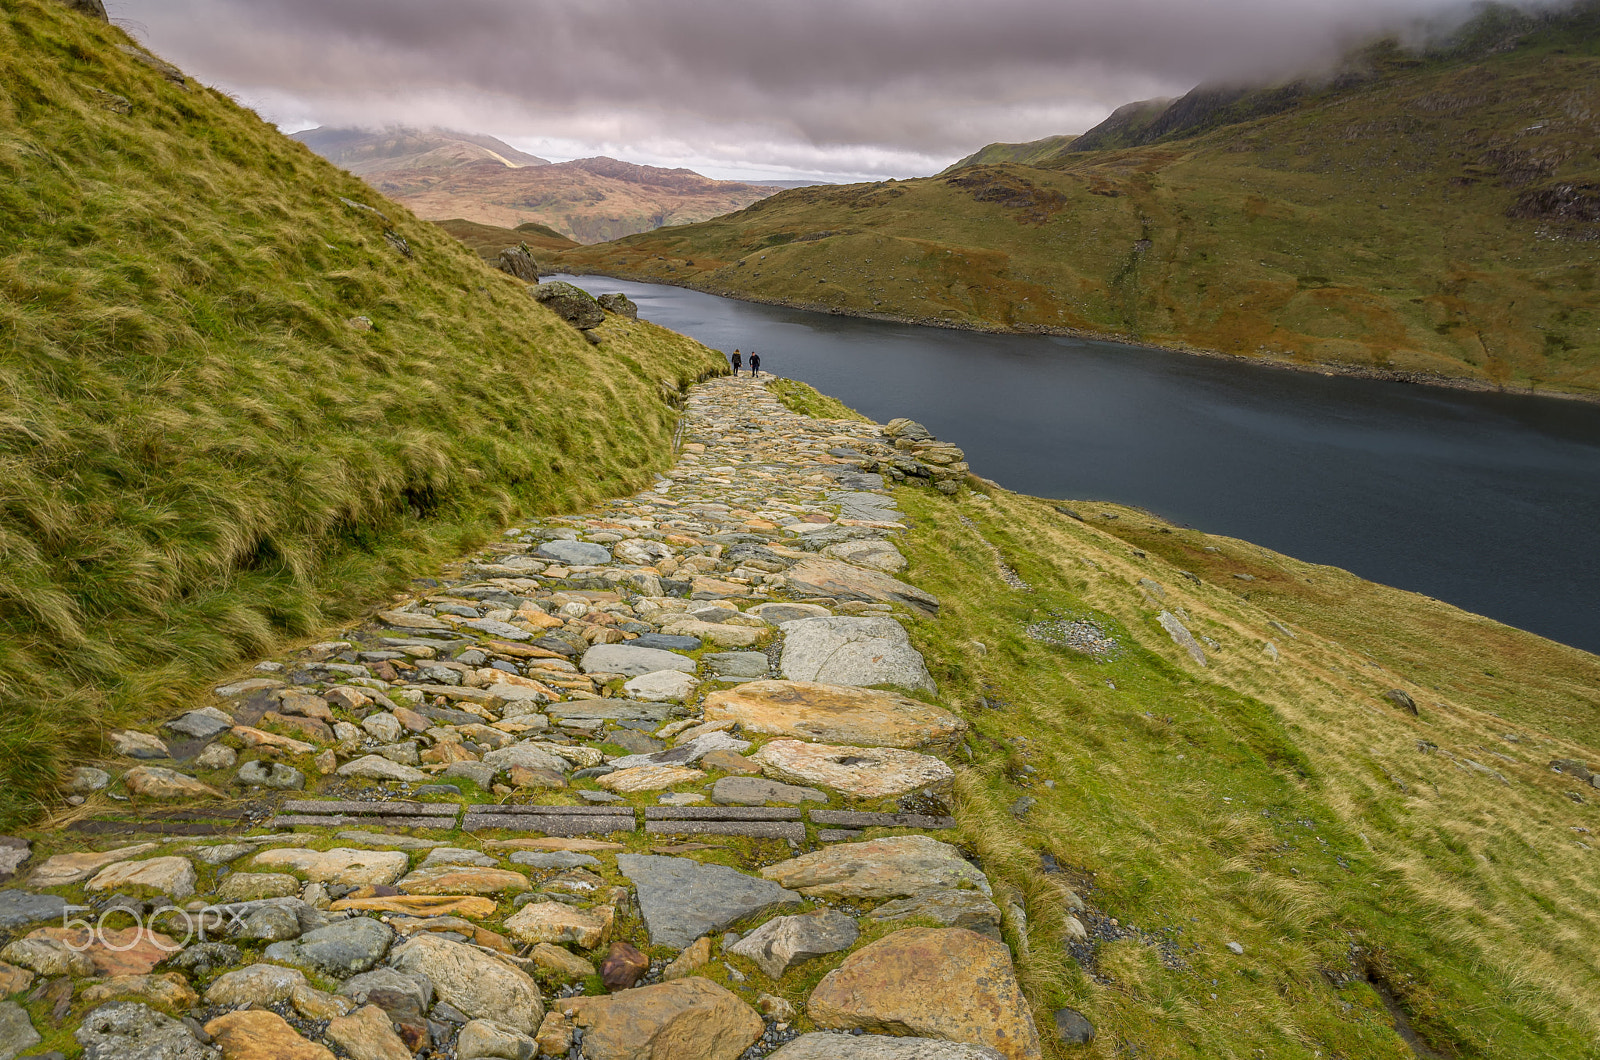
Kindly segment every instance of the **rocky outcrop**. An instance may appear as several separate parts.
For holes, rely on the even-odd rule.
[[[592,329],[604,322],[605,313],[594,297],[576,286],[565,281],[552,281],[537,284],[529,290],[532,297],[557,313],[560,317],[580,330]]]

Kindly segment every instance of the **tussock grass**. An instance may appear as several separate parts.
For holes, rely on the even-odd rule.
[[[815,418],[866,422],[867,418],[837,399],[819,392],[809,385],[796,380],[779,378],[769,381],[765,388],[775,395],[781,403],[792,411]]]
[[[1164,1057],[1411,1057],[1373,980],[1391,992],[1420,1039],[1449,1057],[1600,1056],[1600,918],[1596,898],[1600,798],[1547,766],[1556,756],[1600,761],[1595,739],[1600,659],[1429,600],[1236,541],[1170,526],[1131,508],[1073,502],[1079,522],[1046,502],[987,487],[952,501],[920,489],[896,491],[913,518],[908,578],[942,598],[940,619],[911,625],[946,700],[963,708],[974,728],[956,792],[961,835],[1007,895],[1021,896],[1027,930],[1008,913],[1006,927],[1041,1025],[1062,1004],[1084,1011],[1102,1032],[1086,1055]],[[1125,648],[1107,663],[1027,639],[1024,627],[1052,614],[1093,615]],[[1173,611],[1206,646],[1208,666],[1196,667],[1154,621],[1160,610]],[[1085,965],[1066,954],[1070,887],[1090,905],[1078,917],[1096,937]],[[1390,687],[1408,689],[1421,708],[1414,718],[1381,698]],[[1005,585],[989,544],[1034,588],[1028,593]],[[1039,800],[1020,820],[1010,810],[1024,793]],[[1047,853],[1062,871],[1043,871]]]
[[[608,321],[595,347],[450,237],[316,157],[222,95],[191,81],[181,88],[119,49],[125,34],[44,0],[6,0],[0,7],[0,825],[30,814],[51,793],[60,761],[92,757],[103,729],[178,703],[220,668],[336,622],[441,557],[461,552],[517,513],[568,508],[633,488],[666,457],[675,412],[662,395],[718,368],[721,358],[692,341],[640,322]]]

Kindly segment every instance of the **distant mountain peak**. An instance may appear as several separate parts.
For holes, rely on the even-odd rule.
[[[437,128],[428,129],[394,126],[379,130],[321,127],[292,134],[293,138],[328,160],[358,175],[369,176],[403,171],[449,169],[465,165],[492,163],[511,169],[550,165],[549,160],[520,151],[492,136]]]

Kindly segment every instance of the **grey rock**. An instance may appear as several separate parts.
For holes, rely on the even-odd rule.
[[[517,851],[511,855],[509,860],[514,863],[540,869],[600,868],[601,862],[591,855],[573,851]]]
[[[431,850],[419,867],[423,869],[440,866],[461,865],[484,867],[495,867],[499,862],[494,858],[475,850],[445,846]]]
[[[406,766],[417,766],[421,763],[418,743],[414,740],[379,745],[374,749],[375,753],[395,763]]]
[[[617,869],[634,883],[652,945],[683,949],[705,934],[724,929],[744,918],[779,906],[801,902],[800,894],[725,866],[702,864],[691,859],[648,855],[618,854]]]
[[[965,928],[1001,942],[1001,913],[997,906],[979,891],[949,888],[929,891],[884,903],[868,914],[871,919],[893,921],[915,918],[931,919],[942,926]]]
[[[774,980],[780,978],[793,966],[809,959],[846,949],[855,943],[860,932],[854,919],[836,910],[824,908],[811,913],[778,917],[764,923],[745,936],[727,951],[752,961]]]
[[[750,607],[748,613],[753,614],[775,625],[808,618],[831,617],[831,613],[827,608],[814,604],[775,602]]]
[[[1197,664],[1203,667],[1207,665],[1204,651],[1191,633],[1176,616],[1163,610],[1158,616],[1157,621],[1168,634],[1175,644],[1183,648]]]
[[[184,851],[188,855],[209,865],[220,865],[229,863],[254,851],[256,847],[251,844],[240,844],[239,843],[189,848]]]
[[[230,937],[278,943],[297,938],[302,930],[299,920],[292,911],[277,905],[265,905],[242,911],[226,927]]]
[[[282,790],[303,790],[305,786],[305,778],[302,772],[284,763],[271,763],[258,760],[245,763],[239,770],[237,776],[240,783]]]
[[[530,249],[524,242],[517,246],[500,249],[495,265],[497,269],[529,284],[537,284],[539,280],[537,265]]]
[[[486,792],[492,787],[497,770],[494,766],[479,762],[460,762],[449,765],[440,775],[447,778],[454,777],[469,780]]]
[[[606,741],[635,754],[647,754],[662,750],[665,746],[664,741],[630,729],[619,729],[607,734]]]
[[[514,766],[551,771],[564,776],[570,766],[566,761],[534,743],[525,741],[498,750],[486,752],[482,757],[482,764],[497,770],[508,770]]]
[[[80,766],[73,769],[68,784],[68,790],[74,793],[86,795],[102,790],[108,786],[111,780],[110,772],[93,767]]]
[[[557,540],[545,542],[539,546],[538,552],[541,556],[573,566],[596,566],[610,564],[613,560],[612,552],[601,545],[589,542]]]
[[[371,969],[387,952],[395,934],[389,925],[370,917],[353,917],[304,934],[297,941],[274,943],[263,952],[266,958],[332,977],[340,978]]]
[[[213,1046],[202,1044],[185,1024],[140,1003],[116,1001],[102,1005],[87,1013],[74,1037],[84,1047],[83,1060],[221,1060],[221,1051]]]
[[[1092,1023],[1080,1013],[1070,1008],[1061,1008],[1054,1013],[1054,1025],[1058,1040],[1066,1044],[1088,1044],[1094,1040],[1096,1032]]]
[[[765,677],[768,673],[770,665],[767,655],[757,652],[726,652],[724,653],[709,653],[702,657],[715,673],[723,677],[754,678]]]
[[[849,491],[829,493],[827,497],[828,502],[840,505],[840,518],[868,521],[898,521],[902,516],[893,497],[877,493]]]
[[[196,942],[166,960],[167,966],[187,972],[194,977],[201,978],[209,976],[211,972],[227,968],[240,962],[242,952],[235,946],[217,942]]]
[[[343,983],[337,991],[339,995],[353,999],[359,1004],[366,1004],[374,991],[393,991],[412,998],[416,1001],[419,1011],[427,1011],[433,999],[434,989],[432,982],[426,975],[419,972],[404,973],[385,966],[353,976]]]
[[[1243,946],[1235,941],[1229,941],[1224,945],[1230,952],[1236,955],[1243,955],[1244,951]]]
[[[56,895],[35,893],[18,889],[0,890],[0,929],[19,927],[49,921],[60,923],[66,903],[64,899]]]
[[[904,627],[893,618],[837,617],[804,619],[783,624],[785,639],[780,668],[788,680],[860,687],[890,685],[933,692],[937,690],[920,653],[912,647]]]
[[[463,793],[457,785],[447,784],[430,784],[419,786],[415,792],[416,796],[459,796]]]
[[[826,794],[813,788],[785,784],[756,777],[727,776],[719,779],[713,787],[712,801],[718,805],[763,806],[773,802],[782,805],[798,805],[810,801],[826,803],[829,799]]]
[[[643,633],[627,645],[631,647],[652,648],[670,651],[689,651],[698,650],[703,644],[698,637],[657,633]]]
[[[469,1022],[461,1029],[456,1044],[456,1055],[463,1060],[534,1060],[539,1054],[539,1046],[533,1038],[489,1020],[480,1019]]]
[[[1382,695],[1397,707],[1414,715],[1419,713],[1417,705],[1412,696],[1404,690],[1396,688],[1385,691]]]
[[[1003,1054],[989,1047],[933,1039],[865,1034],[857,1035],[827,1032],[813,1032],[798,1037],[771,1054],[768,1060],[1004,1060]]]
[[[553,310],[565,320],[581,330],[593,328],[604,322],[604,311],[594,297],[572,284],[564,281],[552,281],[539,284],[529,289],[532,297]]]
[[[103,22],[110,22],[102,0],[60,0],[65,6],[79,13]]]
[[[11,1001],[0,1002],[0,1060],[11,1060],[23,1051],[41,1042],[42,1038],[34,1028],[27,1012],[19,1005]]]
[[[237,753],[233,748],[221,743],[212,743],[203,749],[193,760],[194,767],[198,769],[215,770],[231,768],[237,760]]]
[[[604,310],[633,319],[638,319],[638,307],[627,295],[620,293],[606,293],[598,296],[597,302]]]
[[[615,770],[658,765],[693,765],[711,751],[726,750],[741,754],[751,746],[751,742],[733,738],[721,730],[700,735],[689,741],[671,748],[647,754],[625,756],[609,763]]]
[[[696,668],[695,661],[683,655],[660,649],[634,646],[630,644],[593,645],[584,652],[580,667],[586,673],[613,673],[633,677],[664,670],[673,670],[692,675]]]
[[[0,883],[8,881],[28,860],[31,855],[31,845],[27,840],[12,836],[0,836]]]
[[[426,782],[432,779],[428,774],[418,769],[393,762],[377,754],[370,754],[340,766],[337,771],[338,775],[345,777],[353,777],[385,781]]]
[[[624,797],[610,792],[603,791],[581,790],[577,794],[587,802],[594,804],[611,803],[618,803],[626,801]]]
[[[231,729],[235,723],[233,717],[220,709],[211,706],[186,713],[178,718],[166,723],[165,728],[196,739],[205,739],[216,736]]]

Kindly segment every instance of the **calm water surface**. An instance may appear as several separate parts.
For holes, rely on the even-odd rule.
[[[1173,520],[1431,596],[1600,654],[1600,406],[1560,400],[1465,392],[1262,368],[1111,343],[1033,336],[997,336],[876,322],[752,304],[672,287],[593,277],[564,277],[593,292],[623,291],[638,303],[643,317],[724,350],[758,351],[765,370],[806,382],[880,421],[907,415],[965,450],[974,471],[1019,492],[1047,497],[1106,500],[1141,506]]]

